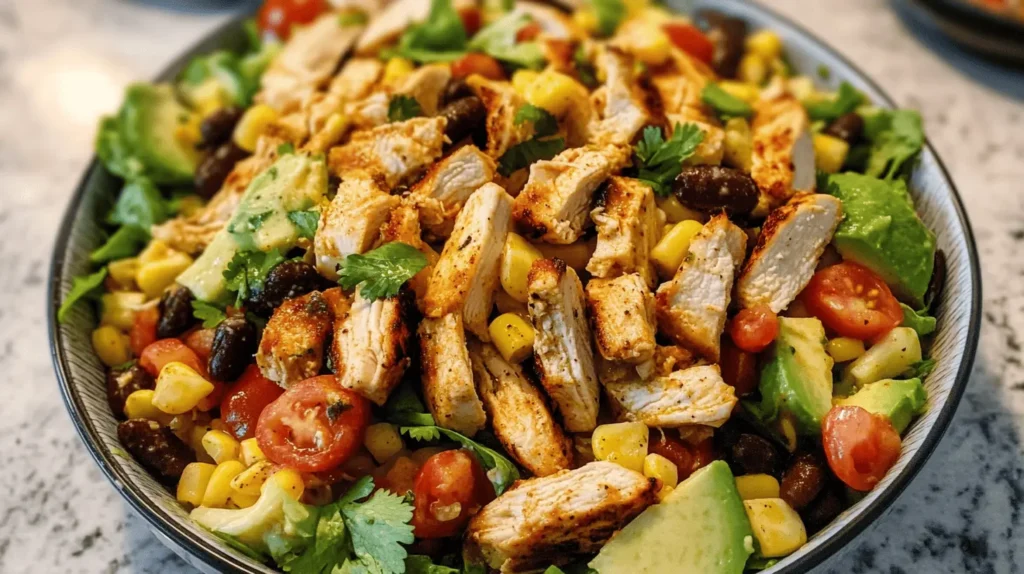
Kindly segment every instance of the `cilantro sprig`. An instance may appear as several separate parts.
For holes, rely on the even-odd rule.
[[[682,162],[693,155],[704,138],[704,133],[696,124],[688,123],[684,125],[676,123],[671,136],[666,142],[659,127],[649,126],[644,129],[641,140],[637,144],[635,148],[638,169],[637,178],[650,185],[658,196],[667,196],[671,190],[671,183],[682,170]]]
[[[401,94],[396,94],[390,99],[388,107],[387,115],[389,122],[399,122],[414,118],[423,115],[422,109],[419,103],[414,97]]]
[[[831,122],[841,116],[854,111],[864,100],[864,96],[850,84],[844,81],[840,86],[835,97],[823,100],[805,102],[805,107],[811,120]]]
[[[226,288],[236,294],[235,306],[241,306],[261,289],[268,273],[277,265],[285,260],[279,250],[275,249],[269,252],[253,251],[238,251],[225,268],[223,274],[226,284]]]
[[[420,63],[455,61],[465,53],[467,42],[467,33],[460,17],[450,0],[431,0],[429,13],[426,20],[409,27],[401,37],[394,51],[399,55]]]
[[[514,117],[514,121],[515,125],[521,125],[530,121],[533,125],[535,137],[546,137],[557,133],[558,129],[557,119],[549,112],[543,108],[527,103],[518,108]]]
[[[517,41],[517,33],[532,21],[532,17],[522,12],[509,12],[486,26],[477,33],[468,45],[469,50],[482,52],[497,59],[522,68],[539,69],[544,66],[546,59],[539,45],[535,41],[521,42]]]
[[[209,329],[214,328],[222,322],[226,318],[226,314],[225,310],[211,303],[198,300],[193,300],[191,304],[193,311],[193,317],[201,321],[204,329]]]
[[[313,239],[318,228],[320,214],[318,210],[312,209],[303,211],[292,211],[287,214],[288,219],[295,227],[298,232],[300,238]]]
[[[358,285],[360,295],[365,299],[373,300],[397,295],[402,286],[428,264],[427,257],[413,246],[400,242],[390,242],[363,255],[355,254],[347,256],[342,262],[339,268],[339,283],[346,289],[352,289]]]
[[[533,125],[534,136],[530,139],[510,147],[499,159],[498,171],[503,177],[508,177],[516,171],[528,167],[536,161],[549,160],[565,149],[565,140],[561,138],[542,139],[555,134],[558,130],[557,120],[550,112],[531,104],[525,104],[518,109],[514,118],[514,123],[518,126],[530,121]]]

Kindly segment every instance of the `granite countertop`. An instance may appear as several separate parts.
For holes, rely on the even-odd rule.
[[[48,352],[45,318],[45,282],[53,239],[66,202],[90,157],[97,116],[115,110],[128,81],[151,77],[184,48],[229,17],[229,9],[216,9],[210,1],[45,0],[2,0],[0,4],[0,239],[0,378],[6,399],[0,406],[0,572],[157,572],[190,571],[186,565],[158,542],[100,474],[80,442],[61,403]],[[906,9],[899,1],[773,0],[777,9],[812,29],[857,63],[901,104],[922,110],[930,139],[944,159],[964,197],[980,249],[985,288],[982,338],[971,382],[949,431],[924,469],[889,512],[820,572],[1018,572],[1024,559],[1024,537],[1014,535],[1021,522],[1024,487],[1021,435],[1024,430],[1024,334],[1024,261],[1019,254],[1024,242],[1024,74],[1001,70],[951,49],[943,38],[924,28],[912,33],[892,8]],[[167,7],[175,5],[204,6],[187,12]]]

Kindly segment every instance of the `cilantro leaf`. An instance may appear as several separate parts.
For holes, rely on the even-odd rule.
[[[385,490],[379,490],[363,503],[349,502],[339,505],[356,557],[365,564],[377,567],[386,574],[400,574],[404,572],[407,552],[402,545],[414,543],[413,527],[409,524],[413,514],[413,507],[403,497]],[[372,490],[372,481],[367,481],[370,485]]]
[[[122,134],[120,120],[114,116],[106,116],[101,119],[94,144],[97,154],[107,171],[117,176],[128,179],[138,176],[146,169],[140,158],[134,155],[134,150],[127,142]]]
[[[598,31],[601,36],[611,36],[615,32],[619,25],[625,18],[627,14],[627,10],[623,0],[592,0],[591,3],[597,19]]]
[[[827,100],[805,102],[805,107],[811,120],[831,122],[839,117],[854,111],[864,101],[864,96],[850,84],[844,80],[841,84],[835,97]]]
[[[676,123],[672,134],[668,141],[665,141],[660,128],[653,126],[646,127],[642,134],[642,138],[635,147],[635,154],[637,158],[638,179],[650,185],[658,196],[664,197],[670,193],[671,183],[681,171],[683,161],[692,156],[704,138],[704,133],[696,124],[688,123],[684,125]]]
[[[355,254],[347,256],[342,262],[339,268],[339,283],[347,290],[359,285],[359,294],[365,299],[373,300],[397,295],[402,286],[427,265],[428,261],[424,254],[410,245],[399,242],[390,242],[363,255]]]
[[[225,311],[217,306],[210,303],[198,300],[193,300],[191,304],[193,311],[193,317],[202,321],[203,328],[208,329],[214,328],[222,322],[226,317]]]
[[[407,384],[402,384],[392,393],[384,407],[385,417],[388,422],[402,426],[432,426],[437,423],[416,394],[411,385]]]
[[[237,234],[250,235],[261,228],[265,221],[274,214],[274,210],[268,210],[263,212],[252,214],[241,221],[236,221],[228,226],[228,232],[232,234]]]
[[[285,142],[278,145],[276,151],[278,156],[284,155],[291,154],[295,152],[295,148],[293,142]]]
[[[134,225],[145,231],[148,239],[149,230],[152,226],[163,222],[170,216],[168,205],[157,188],[148,178],[138,177],[127,182],[122,189],[114,206],[107,218],[109,223],[120,225]]]
[[[92,297],[101,289],[108,272],[106,267],[90,275],[74,277],[72,280],[72,286],[68,293],[65,297],[58,311],[58,322],[63,323],[65,320],[69,311],[78,301]]]
[[[432,441],[439,440],[441,436],[440,427],[431,425],[415,426],[400,427],[400,432],[407,435],[414,440],[421,441]]]
[[[251,251],[238,251],[225,268],[223,275],[228,290],[236,293],[236,306],[240,306],[248,299],[262,288],[263,282],[270,270],[285,259],[278,250],[276,249],[269,252]]]
[[[318,228],[320,215],[318,211],[314,210],[307,210],[305,211],[292,211],[287,214],[288,219],[295,227],[298,232],[300,237],[309,239],[313,239]]]
[[[580,44],[575,50],[573,54],[573,64],[579,79],[587,88],[592,89],[596,88],[599,84],[597,79],[596,70],[593,64],[588,60],[585,48]]]
[[[266,558],[265,556],[240,540],[236,537],[226,533],[214,530],[212,533],[224,541],[226,545],[248,557],[258,561],[259,562],[264,562]]]
[[[530,23],[532,19],[529,15],[523,12],[509,12],[483,28],[474,37],[467,47],[471,50],[482,52],[499,60],[524,68],[539,69],[543,67],[546,61],[543,53],[536,42],[517,42],[516,37],[519,31]]]
[[[90,254],[90,262],[99,263],[130,257],[138,253],[149,239],[149,232],[135,225],[124,225],[112,234],[105,243]]]
[[[906,304],[900,303],[903,313],[903,319],[901,326],[913,328],[921,337],[931,334],[935,331],[937,324],[936,318],[929,315],[927,309],[916,311]]]
[[[924,136],[921,117],[918,112],[911,110],[879,111],[877,116],[866,123],[866,133],[871,141],[870,154],[865,174],[889,180],[901,174],[904,170],[920,152],[924,143]]]
[[[466,48],[467,34],[461,19],[452,4],[451,0],[431,0],[430,9],[427,20],[409,27],[400,38],[395,50],[397,54],[421,63],[451,61],[462,56]]]
[[[398,94],[391,98],[389,102],[387,115],[390,122],[399,122],[418,117],[422,115],[422,109],[418,101],[414,97]]]
[[[496,451],[457,432],[439,426],[406,426],[400,428],[400,432],[415,440],[438,440],[442,435],[458,443],[464,448],[473,452],[487,471],[488,477],[494,486],[497,495],[501,494],[514,482],[520,478],[519,469],[507,458]]]
[[[533,138],[510,147],[499,159],[499,173],[506,178],[516,171],[528,167],[536,161],[549,160],[565,149],[565,142],[563,138],[556,138],[545,140]]]
[[[720,118],[732,118],[736,117],[749,118],[753,116],[754,111],[750,104],[728,93],[717,84],[709,81],[704,88],[701,95],[702,101],[716,111]]]
[[[520,125],[526,122],[532,122],[534,129],[535,137],[543,137],[554,135],[558,130],[558,126],[557,119],[549,112],[543,108],[527,103],[518,108],[514,118],[514,124]]]
[[[447,566],[435,564],[429,556],[417,555],[411,555],[406,558],[405,565],[405,574],[462,574],[461,570]]]
[[[933,371],[936,365],[936,360],[928,358],[911,364],[908,368],[902,375],[907,378],[924,378]]]

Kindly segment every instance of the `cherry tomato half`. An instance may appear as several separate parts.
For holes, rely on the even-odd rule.
[[[230,387],[220,405],[221,418],[229,432],[239,440],[243,440],[255,436],[257,423],[261,414],[265,407],[273,402],[285,392],[282,388],[263,376],[258,366],[252,363],[246,369],[240,378]]]
[[[478,53],[469,53],[452,63],[451,67],[452,75],[457,78],[467,77],[473,74],[478,74],[486,78],[493,80],[501,80],[505,79],[505,75],[504,70],[498,61],[490,56]]]
[[[133,324],[130,330],[129,337],[130,347],[133,353],[136,357],[140,357],[145,348],[157,340],[157,327],[160,317],[160,313],[158,308],[154,306],[150,306],[136,311]]]
[[[883,478],[885,474],[895,463],[899,456],[901,448],[901,438],[886,417],[868,412],[859,406],[833,407],[822,422],[822,440],[828,464],[837,477],[850,487],[859,491],[868,491]]]
[[[190,349],[178,339],[169,338],[156,341],[146,347],[140,355],[139,364],[144,369],[153,377],[157,377],[165,364],[172,362],[180,362],[190,367],[200,374],[206,376],[206,370],[196,353]]]
[[[516,35],[516,42],[519,43],[532,41],[540,34],[542,30],[540,25],[536,22],[530,22],[521,28]]]
[[[779,328],[778,317],[767,305],[759,305],[752,308],[742,309],[731,321],[729,325],[729,334],[735,344],[739,349],[751,353],[759,353],[769,346],[777,336]]]
[[[331,469],[345,462],[362,444],[366,428],[369,424],[370,406],[366,399],[340,386],[335,375],[324,375],[304,380],[295,384],[262,410],[255,430],[258,445],[270,461],[304,472],[316,472]]]
[[[728,338],[723,337],[721,344],[720,366],[722,378],[726,384],[734,387],[737,396],[741,397],[749,394],[757,388],[759,383],[756,354],[741,350]]]
[[[184,344],[197,354],[197,355],[204,364],[208,363],[209,356],[211,352],[213,337],[215,333],[215,329],[204,329],[200,328],[191,330],[182,337]]]
[[[264,33],[270,33],[282,40],[287,40],[291,33],[293,26],[310,23],[329,8],[326,0],[265,0],[257,16],[257,26]]]
[[[414,511],[412,523],[417,538],[441,538],[455,535],[464,528],[473,514],[495,497],[493,488],[480,464],[475,457],[463,450],[449,450],[434,455],[425,462],[417,477],[413,487],[414,499]]]
[[[853,262],[843,262],[816,272],[800,296],[807,309],[827,327],[840,335],[870,341],[902,323],[903,314],[899,303],[883,280],[867,268]]]
[[[661,26],[663,30],[672,42],[680,49],[706,64],[711,65],[714,56],[715,46],[709,38],[694,26],[683,23],[668,23]]]
[[[713,441],[709,438],[693,446],[667,433],[657,432],[652,434],[648,447],[650,453],[658,454],[668,459],[676,465],[678,474],[678,480],[682,481],[690,476],[691,474],[714,460]]]
[[[482,15],[480,9],[473,7],[468,7],[458,10],[458,14],[465,30],[467,38],[470,38],[478,32],[482,26]]]

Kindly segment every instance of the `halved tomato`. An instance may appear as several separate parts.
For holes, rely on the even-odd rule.
[[[715,47],[712,41],[696,27],[685,23],[669,23],[662,25],[662,29],[673,43],[681,50],[700,60],[706,64],[711,65],[714,55]]]
[[[886,417],[871,413],[859,406],[833,407],[822,422],[822,441],[828,464],[837,477],[850,487],[859,491],[868,491],[883,478],[899,457],[901,446],[901,438]]]
[[[188,366],[200,374],[206,377],[206,369],[195,352],[178,339],[169,338],[157,341],[145,347],[140,356],[139,365],[152,376],[157,378],[164,365],[171,362],[179,362]]]
[[[734,388],[737,396],[741,397],[751,393],[758,387],[759,382],[758,378],[757,359],[755,354],[739,349],[729,337],[723,337],[721,343],[720,369],[724,382]]]
[[[495,497],[494,490],[477,458],[464,450],[449,450],[434,455],[425,462],[417,477],[413,487],[414,505],[413,524],[417,538],[440,538],[455,535],[463,529],[473,514]]]
[[[266,0],[257,15],[257,25],[262,32],[272,34],[283,41],[288,39],[294,26],[310,23],[329,8],[327,0]]]
[[[467,77],[473,74],[478,74],[488,79],[495,80],[505,80],[505,73],[500,63],[492,57],[484,54],[476,53],[469,53],[452,63],[451,67],[452,75],[457,78],[462,78]]]
[[[865,340],[871,340],[900,325],[904,316],[899,303],[883,280],[864,266],[851,262],[844,262],[817,271],[799,297],[811,314],[821,320],[824,325],[842,336]]]
[[[133,324],[130,330],[129,337],[130,347],[133,353],[136,357],[140,357],[145,348],[157,340],[157,327],[160,317],[160,313],[158,308],[154,306],[150,306],[136,311]]]
[[[749,353],[759,353],[769,346],[778,334],[779,327],[777,315],[766,305],[761,305],[750,308],[743,309],[729,322],[729,335],[738,348]]]
[[[276,384],[263,376],[257,365],[251,364],[246,369],[243,374],[229,389],[220,405],[220,411],[221,417],[226,427],[237,439],[242,440],[254,436],[259,418],[263,410],[283,394],[284,390]]]

